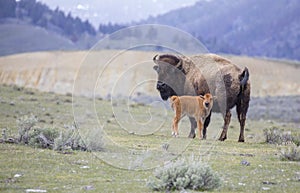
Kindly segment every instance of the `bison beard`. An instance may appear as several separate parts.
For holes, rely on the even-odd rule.
[[[250,98],[250,91],[249,72],[247,68],[242,70],[228,60],[217,55],[211,54],[196,55],[191,57],[191,59],[184,56],[177,56],[169,54],[157,55],[152,59],[156,65],[152,68],[157,71],[158,75],[157,89],[160,93],[162,99],[166,100],[173,95],[200,95],[209,92],[217,96],[216,104],[213,108],[213,112],[221,112],[223,116],[224,120],[223,130],[219,138],[219,140],[223,141],[227,139],[227,132],[231,118],[231,114],[230,110],[235,106],[240,124],[240,131],[239,142],[244,142],[244,131],[246,116],[248,110]],[[190,139],[195,137],[195,129],[197,124],[194,118],[189,117],[191,124],[191,130],[189,135]],[[205,121],[203,131],[203,138],[206,138],[206,129],[210,122],[210,114]],[[206,80],[203,74],[210,78]],[[175,67],[177,71],[174,70]]]
[[[177,95],[173,89],[165,83],[161,81],[158,81],[157,84],[157,89],[160,93],[160,95],[163,100],[167,100],[170,96]]]

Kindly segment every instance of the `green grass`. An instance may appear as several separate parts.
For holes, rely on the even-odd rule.
[[[74,115],[85,120],[82,128],[96,127],[92,109],[86,109],[89,105],[94,104],[99,122],[104,125],[105,139],[105,148],[103,152],[91,152],[73,151],[69,154],[60,153],[52,150],[35,148],[25,145],[0,143],[0,192],[23,192],[27,189],[42,189],[51,192],[84,192],[86,187],[92,186],[92,190],[87,192],[152,192],[146,186],[146,182],[153,173],[155,166],[163,165],[165,161],[182,156],[187,158],[193,156],[209,164],[221,177],[223,184],[214,192],[259,192],[269,188],[269,192],[297,192],[300,185],[299,177],[300,163],[280,160],[279,146],[264,143],[263,129],[274,126],[297,133],[296,125],[292,123],[278,123],[274,121],[254,121],[248,120],[246,126],[246,143],[238,143],[239,128],[237,119],[233,117],[228,133],[228,140],[222,142],[215,140],[218,136],[223,122],[221,116],[217,114],[213,115],[211,124],[208,129],[208,139],[203,141],[187,139],[189,124],[188,119],[183,119],[179,129],[180,138],[171,138],[171,123],[173,112],[141,105],[134,105],[126,111],[127,106],[125,101],[113,105],[115,112],[117,111],[119,123],[112,117],[113,113],[111,103],[104,100],[92,100],[84,98],[75,98],[76,104]],[[1,101],[0,116],[0,129],[6,128],[9,137],[15,137],[18,132],[16,119],[23,115],[32,113],[38,117],[37,127],[63,128],[65,124],[72,124],[74,120],[72,105],[72,97],[7,86],[0,86]],[[170,144],[167,151],[162,148],[162,144]],[[249,166],[241,165],[242,160],[250,162]],[[135,123],[128,115],[129,111],[134,115]],[[150,131],[146,130],[149,125],[154,127]],[[22,175],[18,178],[14,177],[17,173]],[[155,125],[156,121],[162,124]],[[149,113],[150,108],[152,119]]]

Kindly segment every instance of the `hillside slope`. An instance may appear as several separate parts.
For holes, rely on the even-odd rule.
[[[43,51],[50,50],[62,50],[69,49],[67,50],[76,49],[76,46],[69,40],[55,33],[33,25],[27,24],[20,22],[20,23],[16,20],[9,20],[12,21],[0,25],[0,55],[6,55],[23,52]]]
[[[208,49],[212,52],[247,55],[252,56],[265,56],[270,57],[295,59],[300,60],[300,11],[300,3],[296,0],[276,0],[278,1],[266,0],[263,1],[259,0],[244,1],[228,0],[213,0],[211,1],[200,1],[194,5],[176,10],[170,12],[159,16],[150,18],[142,23],[156,23],[174,26],[182,29],[190,33],[204,42]]]
[[[156,80],[156,73],[152,68],[153,64],[152,59],[156,53],[151,52],[131,51],[124,52],[109,50],[102,51],[88,52],[83,51],[69,52],[43,52],[13,55],[0,58],[0,84],[6,84],[27,87],[49,92],[53,92],[65,94],[73,92],[74,81],[76,80],[76,94],[81,95],[106,97],[112,94],[127,96],[133,94],[143,93],[152,96],[159,96],[155,88]],[[250,73],[250,79],[252,84],[251,93],[252,96],[257,96],[300,95],[300,69],[299,64],[290,62],[277,61],[237,56],[225,56],[241,67],[248,66]]]

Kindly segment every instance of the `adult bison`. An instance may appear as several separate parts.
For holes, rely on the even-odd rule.
[[[207,93],[210,93],[217,97],[212,112],[222,112],[224,119],[224,123],[223,130],[218,140],[224,141],[227,137],[227,132],[231,117],[231,109],[236,106],[237,115],[240,123],[240,131],[239,142],[244,142],[244,129],[250,98],[250,90],[249,73],[246,67],[242,70],[230,61],[224,58],[214,54],[202,54],[189,57],[169,54],[155,55],[153,59],[155,64],[153,68],[158,74],[157,89],[160,93],[162,99],[165,100],[174,95],[203,95]],[[191,124],[191,130],[189,135],[190,139],[195,137],[195,129],[197,124],[194,118],[189,117]],[[206,130],[210,122],[211,113],[205,121],[203,131],[203,138],[206,138]]]

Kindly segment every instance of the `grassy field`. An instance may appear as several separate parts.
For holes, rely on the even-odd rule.
[[[154,64],[152,59],[158,52],[127,51],[122,53],[122,50],[102,50],[100,51],[66,51],[44,52],[36,52],[12,55],[4,57],[0,57],[0,84],[16,85],[28,88],[33,88],[48,92],[53,92],[63,94],[75,92],[76,95],[93,96],[94,92],[103,98],[113,93],[112,88],[117,86],[118,92],[127,97],[129,90],[143,93],[150,96],[157,96],[157,92],[155,89],[155,83],[157,78],[157,74],[152,68]],[[288,61],[270,60],[255,58],[244,56],[224,56],[243,69],[246,65],[249,69],[251,85],[251,96],[261,97],[264,96],[275,96],[300,95],[300,73],[299,62],[295,61]],[[99,86],[94,89],[87,90],[86,85]],[[77,84],[74,90],[73,88],[75,79]],[[102,83],[102,85],[95,85],[95,83]],[[142,81],[146,83],[141,85]]]
[[[100,152],[69,151],[65,153],[18,144],[0,143],[0,192],[24,192],[28,189],[46,190],[52,192],[152,192],[145,184],[153,174],[154,168],[178,157],[192,157],[207,162],[221,176],[222,186],[214,192],[298,192],[300,184],[300,162],[282,161],[279,157],[279,151],[282,147],[264,143],[263,128],[277,127],[286,131],[299,132],[299,125],[291,123],[281,123],[274,121],[264,121],[248,120],[246,127],[246,143],[237,143],[239,128],[237,119],[233,117],[228,134],[228,140],[221,142],[216,140],[222,125],[222,117],[218,114],[213,114],[212,122],[208,129],[208,139],[203,141],[187,139],[189,124],[187,119],[183,120],[180,126],[180,138],[174,138],[170,136],[171,131],[170,126],[173,113],[168,110],[139,104],[128,104],[124,101],[117,104],[105,100],[81,98],[73,98],[73,104],[71,95],[59,95],[52,93],[45,93],[13,86],[2,86],[0,88],[0,129],[6,128],[8,137],[16,137],[18,133],[16,120],[21,116],[31,114],[36,115],[39,121],[35,127],[44,128],[61,128],[74,122],[74,117],[83,117],[86,124],[80,124],[85,127],[104,127],[105,137],[104,151]],[[138,154],[147,150],[152,151],[151,155],[135,163],[135,153]],[[167,142],[170,146],[167,154],[162,150],[161,146]],[[85,109],[91,105],[95,106],[97,120],[96,122],[92,109]],[[152,124],[152,130],[148,131],[142,125]],[[250,166],[242,165],[242,161],[250,162]],[[162,124],[153,125],[155,121]],[[100,125],[93,125],[97,122]],[[170,157],[161,157],[165,155]]]

